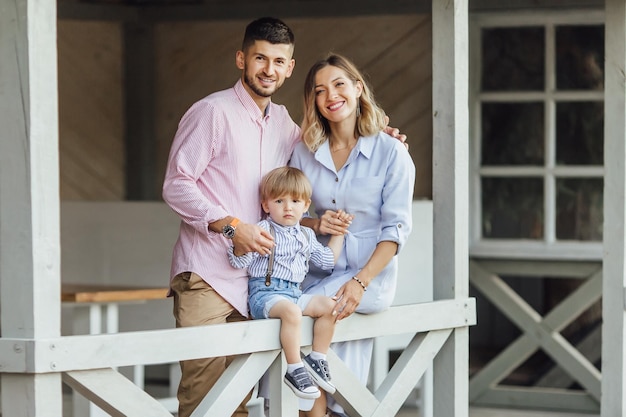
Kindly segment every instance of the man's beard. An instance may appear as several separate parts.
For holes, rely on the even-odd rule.
[[[274,89],[270,90],[263,89],[258,86],[254,83],[256,77],[251,77],[246,73],[244,77],[244,81],[253,92],[257,95],[261,97],[270,97],[277,91],[280,86],[276,84]]]

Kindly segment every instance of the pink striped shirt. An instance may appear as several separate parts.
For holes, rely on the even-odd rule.
[[[259,187],[262,176],[273,168],[286,165],[296,144],[300,139],[300,128],[293,122],[285,106],[269,103],[265,116],[238,80],[233,88],[216,92],[193,104],[182,118],[171,147],[163,188],[163,199],[181,217],[180,232],[173,251],[171,278],[182,272],[193,272],[199,275],[238,311],[247,316],[247,278],[245,269],[235,269],[230,264],[226,253],[231,242],[220,234],[208,230],[208,224],[230,215],[237,217],[243,222],[256,224],[261,218]]]

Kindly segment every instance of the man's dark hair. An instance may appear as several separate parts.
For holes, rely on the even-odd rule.
[[[295,45],[295,38],[291,29],[282,21],[276,18],[268,17],[263,17],[249,23],[246,29],[242,45],[242,50],[245,51],[258,40],[270,42],[272,44],[280,44]]]

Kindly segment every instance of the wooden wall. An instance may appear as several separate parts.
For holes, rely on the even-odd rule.
[[[341,53],[351,58],[368,76],[376,97],[390,116],[392,125],[398,127],[409,136],[410,150],[417,167],[416,198],[431,198],[432,161],[431,82],[431,28],[430,15],[410,15],[285,19],[296,34],[296,68],[293,75],[274,98],[274,102],[285,104],[296,122],[301,120],[303,79],[312,63],[330,51]],[[125,198],[124,177],[129,170],[125,167],[124,138],[123,62],[123,38],[121,24],[114,22],[101,23],[84,21],[60,20],[58,25],[61,171],[61,198],[67,200],[121,200]],[[180,117],[193,102],[214,91],[232,86],[241,74],[234,64],[235,52],[239,48],[247,20],[232,20],[160,23],[155,25],[155,113],[156,169],[154,186],[159,195],[169,148]]]
[[[122,78],[123,70],[121,25],[109,22],[65,21],[58,23],[58,47],[60,180],[61,200],[124,200],[125,155]]]

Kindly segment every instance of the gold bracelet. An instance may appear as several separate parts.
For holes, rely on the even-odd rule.
[[[366,290],[367,292],[367,288],[366,286],[360,279],[355,276],[353,276],[352,279],[359,283],[365,292]]]

